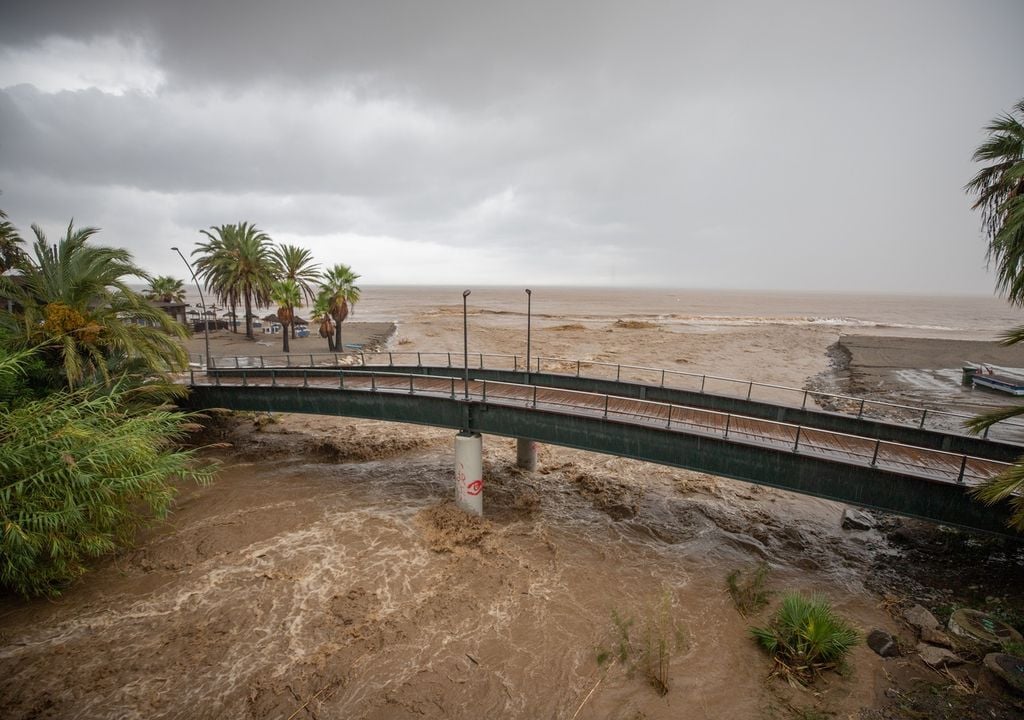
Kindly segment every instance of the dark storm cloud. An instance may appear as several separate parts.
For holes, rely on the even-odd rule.
[[[507,260],[508,281],[530,276],[532,260],[560,270],[566,282],[643,281],[660,284],[989,291],[976,221],[960,188],[973,172],[969,158],[984,122],[1024,93],[1016,30],[1024,24],[1024,6],[1017,2],[821,3],[448,3],[100,2],[36,3],[8,11],[0,28],[0,73],[7,52],[9,75],[0,79],[0,175],[4,206],[13,215],[32,207],[31,220],[62,217],[55,199],[90,198],[97,223],[130,237],[140,257],[210,224],[248,218],[288,237],[390,238],[379,242],[447,248],[486,248]],[[140,65],[139,74],[99,82],[102,67],[61,86],[61,56],[69,52],[118,58],[106,64]],[[46,46],[57,36],[79,45]],[[157,232],[140,227],[147,211]]]

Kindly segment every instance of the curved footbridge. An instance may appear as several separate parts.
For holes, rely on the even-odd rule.
[[[366,356],[286,356],[216,359],[205,373],[195,371],[190,375],[192,407],[336,415],[446,427],[461,431],[456,443],[456,467],[475,466],[473,443],[459,443],[484,433],[518,438],[522,460],[524,447],[540,442],[643,460],[751,482],[903,515],[1000,534],[1014,534],[1005,527],[1009,509],[1004,505],[986,506],[968,497],[968,488],[1001,472],[1024,451],[1020,445],[938,429],[934,425],[952,422],[948,413],[883,404],[885,419],[870,416],[870,401],[769,385],[667,371],[579,362],[540,360],[528,371],[513,357],[510,368],[494,367],[479,354],[479,367],[454,366],[448,353],[446,363],[423,363],[423,353],[404,353],[417,363],[395,363],[395,352]],[[456,486],[458,497],[479,508],[479,482],[473,491]],[[700,383],[700,388],[685,388],[675,375]],[[640,369],[653,378],[623,377]],[[457,471],[458,480],[472,485],[475,479]],[[798,403],[786,403],[780,396],[795,393]],[[724,381],[740,386],[727,389],[711,387]]]

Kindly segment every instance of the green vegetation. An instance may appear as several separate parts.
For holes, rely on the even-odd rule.
[[[323,284],[318,298],[333,322],[335,328],[334,349],[339,352],[345,351],[342,339],[342,323],[347,317],[350,310],[360,298],[360,288],[354,284],[361,277],[353,272],[349,266],[342,264],[337,264],[324,271],[322,278]]]
[[[167,406],[167,401],[185,391],[169,382],[168,372],[184,368],[186,357],[179,341],[187,333],[183,327],[128,286],[131,280],[149,280],[151,291],[175,293],[175,280],[147,277],[124,249],[92,244],[97,229],[68,227],[65,235],[53,244],[35,225],[33,246],[26,252],[17,233],[3,215],[4,268],[0,276],[0,462],[0,587],[26,596],[55,595],[85,570],[88,561],[129,543],[140,524],[167,513],[174,494],[173,481],[187,479],[207,482],[213,469],[197,465],[190,451],[178,450],[178,443],[194,425],[190,416]]]
[[[976,199],[972,207],[981,211],[982,227],[988,239],[988,259],[997,265],[997,291],[1005,293],[1010,304],[1024,307],[1024,98],[1015,104],[1010,112],[996,117],[986,128],[989,137],[975,151],[973,158],[976,162],[986,163],[965,188]],[[991,504],[1009,499],[1013,513],[1009,525],[1024,532],[1024,464],[1019,462],[1009,469],[974,489],[974,494],[984,502]],[[1002,420],[1024,414],[1024,405],[979,416],[965,423],[971,432],[979,432]],[[1019,327],[1004,335],[1003,344],[1012,345],[1024,340],[1024,327]]]
[[[727,587],[731,597],[738,611],[745,617],[758,612],[768,604],[771,592],[765,588],[769,568],[767,563],[762,562],[754,570],[744,582],[742,578],[743,572],[738,569],[731,572],[726,579]]]
[[[613,660],[619,663],[631,673],[639,671],[660,695],[668,694],[670,679],[669,666],[672,655],[686,645],[684,634],[672,615],[672,597],[667,589],[646,612],[638,632],[634,632],[636,623],[634,618],[623,616],[613,609],[612,618],[614,637],[612,650],[598,648],[597,663],[602,666]]]
[[[120,380],[109,387],[95,386],[55,391],[41,398],[23,398],[0,405],[0,563],[0,585],[24,596],[54,595],[85,570],[85,562],[128,544],[148,512],[160,517],[168,511],[174,492],[170,482],[177,479],[209,480],[212,469],[196,466],[191,452],[174,448],[190,427],[189,415],[148,404],[145,390]],[[0,381],[22,373],[32,354],[0,355]]]
[[[284,354],[289,352],[289,328],[294,318],[294,308],[301,302],[300,289],[297,283],[291,279],[274,281],[271,290],[271,299],[278,304],[277,316],[282,326],[282,345]]]
[[[16,268],[19,273],[0,276],[0,296],[11,301],[7,308],[0,308],[0,342],[10,350],[37,348],[48,372],[31,379],[52,389],[99,382],[110,385],[114,378],[128,373],[139,377],[184,369],[187,359],[179,340],[186,335],[186,329],[127,285],[133,279],[148,279],[126,250],[92,244],[88,241],[98,232],[93,227],[76,230],[69,224],[65,236],[52,245],[38,227],[32,226],[35,237],[31,252],[23,255]]]
[[[146,299],[167,303],[176,302],[184,302],[186,293],[183,285],[183,281],[170,276],[156,276],[150,279],[149,286],[145,292]]]
[[[316,296],[315,288],[320,278],[319,266],[313,260],[312,254],[306,249],[287,244],[283,244],[271,250],[271,254],[276,266],[276,276],[282,280],[291,280],[296,284],[307,303],[312,303]],[[290,308],[290,316],[294,319],[294,308],[300,304],[297,300]],[[293,322],[291,329],[291,337],[295,338],[295,327]]]
[[[246,336],[254,340],[252,323],[254,306],[267,305],[270,299],[270,291],[275,269],[270,238],[253,224],[243,222],[236,224],[227,224],[200,231],[209,240],[199,244],[192,254],[199,257],[195,264],[197,275],[221,302],[230,305],[232,317],[240,300],[244,304]]]
[[[765,627],[752,627],[749,632],[759,644],[773,656],[777,665],[776,671],[802,682],[810,681],[822,670],[839,668],[846,655],[860,640],[859,633],[843,619],[834,613],[828,601],[822,596],[805,597],[799,593],[788,593],[783,598],[782,603],[771,623]]]

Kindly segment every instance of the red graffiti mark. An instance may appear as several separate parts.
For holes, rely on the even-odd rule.
[[[483,486],[483,480],[477,480],[466,485],[466,491],[468,495],[474,496],[478,495],[482,492]]]

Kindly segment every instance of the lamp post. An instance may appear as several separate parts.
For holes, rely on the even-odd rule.
[[[207,310],[199,281],[198,280],[191,265],[185,257],[177,247],[170,248],[179,255],[188,268],[196,285],[198,290],[203,311],[204,329],[204,336],[206,355],[206,368],[209,369],[210,363],[209,327],[209,320],[207,316]]]
[[[468,386],[468,332],[467,299],[471,292],[469,289],[463,291],[464,313],[464,396],[467,401],[469,399]]]
[[[529,376],[530,371],[531,347],[531,310],[532,292],[530,288],[525,289],[528,299],[528,309],[527,340],[526,363],[526,367],[527,379]]]

